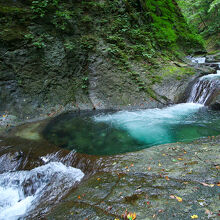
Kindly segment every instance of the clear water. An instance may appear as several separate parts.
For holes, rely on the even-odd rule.
[[[78,152],[96,155],[112,155],[121,153],[134,151],[160,144],[189,141],[199,138],[216,135],[220,135],[220,112],[212,111],[200,104],[188,103],[184,103],[161,109],[151,109],[135,111],[122,111],[114,113],[98,115],[91,117],[74,117],[71,114],[54,122],[46,128],[44,134],[47,139],[58,146],[66,148],[70,150],[74,149]]]

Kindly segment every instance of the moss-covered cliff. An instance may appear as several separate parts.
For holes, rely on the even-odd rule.
[[[191,33],[175,1],[171,0],[134,0],[127,0],[77,1],[42,0],[36,1],[8,0],[0,2],[0,97],[1,101],[0,106],[1,111],[21,112],[25,114],[41,113],[56,105],[84,108],[108,108],[116,106],[140,105],[150,107],[154,107],[175,100],[181,91],[178,87],[183,84],[181,80],[185,80],[194,73],[194,69],[178,64],[173,64],[173,60],[179,59],[185,54],[203,50],[202,41],[199,37]],[[171,73],[172,82],[167,84],[165,90],[169,91],[169,86],[175,86],[171,100],[164,91],[160,91],[160,84]]]

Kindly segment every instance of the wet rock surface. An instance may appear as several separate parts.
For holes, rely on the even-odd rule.
[[[197,215],[199,219],[218,219],[220,203],[219,198],[220,189],[219,182],[219,169],[220,159],[219,155],[220,137],[211,137],[213,138],[199,140],[190,144],[182,143],[168,144],[151,148],[137,152],[105,159],[105,168],[80,185],[76,191],[72,193],[57,206],[48,217],[48,219],[113,219],[117,218],[121,219],[126,210],[129,212],[136,212],[138,219],[191,219],[191,216]]]
[[[37,209],[28,215],[27,219],[39,218],[54,219],[104,219],[108,220],[118,218],[123,220],[122,216],[126,211],[138,214],[136,219],[191,219],[191,216],[197,215],[199,219],[219,219],[220,196],[220,176],[219,172],[220,168],[220,136],[201,139],[191,143],[178,143],[162,145],[149,148],[141,151],[113,156],[91,156],[70,151],[57,147],[45,141],[40,134],[47,121],[43,121],[35,123],[31,123],[18,127],[10,132],[7,138],[1,138],[0,147],[0,151],[1,173],[9,171],[28,170],[52,162],[60,162],[68,166],[79,168],[85,173],[85,177],[77,187],[73,183],[73,187],[69,189],[69,193],[60,199],[59,203],[46,203],[47,211],[40,204]]]

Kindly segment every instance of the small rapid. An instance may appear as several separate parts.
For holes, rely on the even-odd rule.
[[[186,58],[190,59],[193,63],[204,64],[206,60],[206,58],[204,57],[190,57],[190,56]]]
[[[193,62],[191,63],[196,63],[202,65],[211,65],[216,69],[216,73],[212,74],[205,75],[199,78],[193,86],[192,88],[188,99],[187,102],[196,103],[207,105],[209,105],[215,97],[220,91],[220,63],[216,62],[217,63],[206,63],[206,58],[204,57],[187,57]]]
[[[59,201],[61,197],[63,197],[74,184],[78,182],[82,179],[84,175],[82,171],[78,169],[71,167],[66,166],[60,162],[51,162],[45,165],[37,167],[29,171],[24,171],[6,172],[0,175],[0,220],[13,220],[22,219],[29,215],[35,216],[33,210],[38,209],[38,212],[44,213],[44,212],[48,211],[48,203],[55,203]]]
[[[187,102],[198,103],[206,105],[210,104],[210,103],[215,95],[219,92],[220,88],[220,71],[218,70],[216,74],[211,74],[200,77],[194,85],[192,89],[189,97],[187,101]]]

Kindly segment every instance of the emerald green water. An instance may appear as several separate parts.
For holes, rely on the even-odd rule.
[[[153,109],[134,111],[122,111],[114,113],[91,116],[78,116],[70,113],[60,117],[51,122],[43,132],[45,138],[57,146],[82,153],[94,155],[111,155],[135,151],[150,147],[156,145],[175,142],[182,142],[191,141],[203,137],[219,135],[220,133],[220,112],[210,110],[200,104],[188,103],[184,103],[161,109]]]

